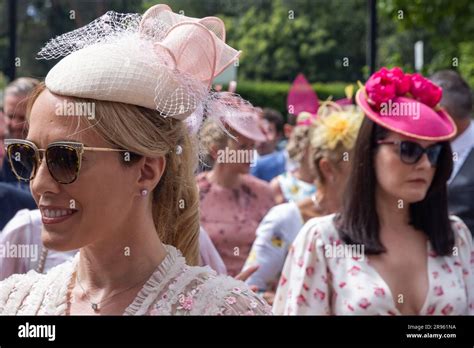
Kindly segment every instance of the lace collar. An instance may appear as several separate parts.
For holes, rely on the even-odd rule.
[[[160,263],[129,306],[125,310],[123,315],[145,315],[149,307],[154,301],[157,295],[169,282],[185,265],[185,260],[180,251],[170,245],[164,245],[167,252],[167,254],[161,263]],[[66,313],[68,298],[68,290],[69,286],[63,288],[63,293],[61,297],[62,301],[57,304],[57,308],[61,308],[62,314]],[[66,284],[71,284],[73,276],[78,264],[80,256],[80,251],[75,255],[69,276],[69,280]]]

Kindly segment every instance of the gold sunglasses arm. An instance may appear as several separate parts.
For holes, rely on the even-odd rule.
[[[130,151],[119,149],[108,148],[92,147],[83,147],[83,150],[88,151],[108,152],[128,152]]]

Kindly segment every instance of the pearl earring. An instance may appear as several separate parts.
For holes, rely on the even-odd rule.
[[[141,189],[141,196],[143,196],[143,197],[147,195],[148,194],[148,190],[147,189],[143,189],[142,191]]]

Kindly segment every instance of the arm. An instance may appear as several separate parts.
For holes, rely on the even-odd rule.
[[[286,200],[281,190],[280,184],[279,181],[278,176],[274,178],[273,178],[270,183],[270,187],[271,187],[275,202],[276,205],[281,204],[286,202]]]
[[[288,230],[290,225],[285,223],[285,220],[295,218],[287,213],[287,204],[272,208],[261,222],[257,230],[257,236],[254,242],[248,258],[244,267],[244,270],[252,266],[258,265],[259,267],[255,273],[249,277],[246,284],[257,286],[260,291],[271,290],[275,291],[279,276],[282,270],[289,247],[293,241],[295,235],[301,226],[295,227],[295,231]]]
[[[27,245],[31,248],[36,247],[41,248],[33,242],[29,225],[30,220],[29,216],[30,212],[25,209],[20,211],[8,222],[0,236],[0,245],[6,249],[12,245]],[[28,258],[10,257],[5,257],[0,260],[0,280],[6,279],[11,275],[25,273],[29,270],[29,265],[30,261]]]
[[[451,216],[452,226],[456,239],[456,246],[463,270],[463,279],[466,286],[466,290],[468,306],[468,315],[474,315],[474,253],[472,237],[471,233],[467,227],[461,219],[455,216]]]

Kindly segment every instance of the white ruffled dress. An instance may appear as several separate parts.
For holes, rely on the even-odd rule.
[[[228,276],[218,275],[208,267],[192,267],[185,264],[185,259],[178,250],[171,246],[165,245],[168,252],[165,258],[138,293],[135,299],[125,310],[124,315],[262,315],[271,314],[271,308],[242,282]],[[68,304],[68,290],[81,253],[77,253],[73,260],[64,263],[53,268],[46,274],[41,274],[31,271],[26,274],[19,274],[13,275],[0,283],[0,315],[65,315]]]

